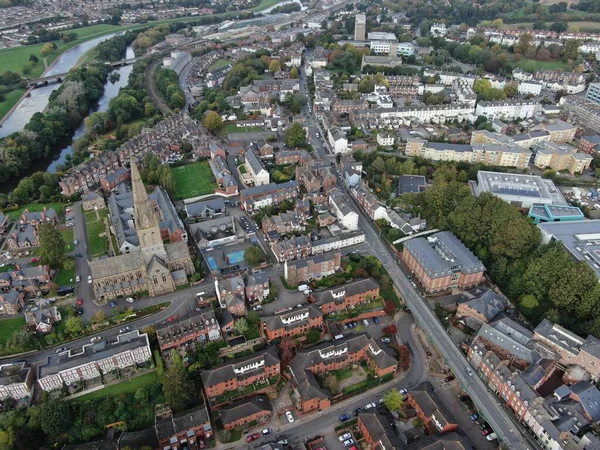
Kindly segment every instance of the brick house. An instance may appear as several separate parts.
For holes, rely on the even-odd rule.
[[[245,289],[246,297],[251,304],[258,302],[262,302],[269,294],[270,290],[270,284],[268,275],[266,273],[259,270],[245,276]]]
[[[398,362],[390,349],[380,346],[376,341],[364,334],[360,334],[332,342],[324,342],[307,350],[299,351],[290,363],[293,385],[298,397],[298,407],[304,413],[329,407],[331,403],[329,394],[321,389],[314,375],[323,375],[330,371],[344,369],[364,361],[379,378],[390,374],[395,375]]]
[[[272,233],[274,232],[278,234],[290,234],[296,232],[302,232],[305,230],[306,220],[306,216],[298,208],[293,211],[279,214],[263,218],[261,225],[263,233],[269,238]]]
[[[510,305],[508,301],[502,296],[497,294],[491,290],[475,293],[475,295],[466,294],[464,300],[459,301],[457,305],[457,315],[468,322],[468,319],[473,319],[477,322],[484,323],[489,323],[501,312],[505,311]]]
[[[214,312],[211,308],[206,308],[198,312],[190,313],[188,317],[179,317],[176,321],[167,322],[155,325],[159,346],[162,353],[168,349],[181,347],[189,342],[200,342],[204,343],[220,339],[221,337],[220,327],[216,319]]]
[[[49,265],[30,266],[26,264],[21,265],[17,265],[14,270],[6,272],[0,273],[0,291],[5,293],[13,289],[19,292],[24,291],[32,294],[50,289],[50,284],[54,272],[51,270]]]
[[[376,449],[391,449],[404,447],[398,440],[395,434],[395,431],[388,426],[388,420],[381,418],[378,414],[370,413],[360,413],[358,417],[358,426],[365,439],[366,444],[365,448]]]
[[[428,293],[445,291],[453,288],[466,289],[480,284],[484,280],[485,265],[450,232],[438,232],[426,238],[415,238],[405,242],[401,258]]]
[[[100,185],[104,193],[108,193],[112,190],[116,188],[120,183],[125,182],[130,180],[130,172],[123,167],[119,167],[114,171],[109,173],[105,176],[100,179]]]
[[[0,292],[0,315],[7,316],[13,316],[19,313],[19,312],[24,305],[24,292],[11,289],[12,290],[4,291]]]
[[[304,334],[312,329],[318,329],[321,333],[324,327],[323,315],[321,311],[313,306],[306,307],[271,316],[263,316],[261,319],[263,330],[268,342],[278,339],[285,338],[290,338]]]
[[[366,303],[369,300],[377,299],[379,295],[379,286],[373,278],[355,280],[335,288],[313,293],[313,298],[324,314],[328,314],[334,312],[338,312],[357,305]]]
[[[284,276],[288,284],[293,286],[301,282],[315,279],[319,279],[332,274],[339,270],[341,262],[341,252],[327,253],[317,255],[309,258],[292,261],[286,261],[284,267]]]
[[[582,136],[578,144],[578,149],[582,152],[593,155],[595,152],[600,151],[600,135],[588,135],[586,136]]]
[[[213,433],[209,415],[205,405],[173,415],[171,409],[164,405],[157,405],[155,413],[155,429],[157,438],[161,448],[166,448],[179,449],[190,444],[197,448],[196,444],[201,440],[205,440],[212,437]]]
[[[416,411],[417,416],[421,421],[430,434],[441,434],[457,430],[458,426],[456,423],[453,423],[453,419],[450,413],[441,403],[433,393],[433,385],[428,381],[418,386],[411,391],[406,401],[408,405]]]
[[[230,278],[222,280],[215,280],[216,292],[221,307],[228,310],[232,315],[241,317],[246,315],[245,290],[245,284],[244,279],[240,276],[235,276]]]
[[[50,333],[52,330],[55,323],[61,321],[62,317],[59,310],[55,305],[46,309],[39,309],[36,311],[27,311],[25,314],[26,321],[29,326],[34,327],[37,332],[44,333]]]
[[[103,197],[95,192],[91,192],[82,195],[82,206],[85,211],[92,211],[96,209],[100,210],[106,208],[106,203]]]
[[[267,396],[259,395],[248,399],[235,402],[231,405],[223,407],[220,411],[221,419],[223,425],[226,430],[233,430],[237,428],[245,427],[254,422],[258,424],[266,423],[272,417],[272,406]]]
[[[273,241],[270,245],[274,255],[278,262],[289,261],[308,257],[311,254],[312,244],[310,237],[302,235],[303,236],[295,236],[291,238]]]
[[[272,377],[279,377],[280,373],[280,363],[276,346],[271,346],[266,349],[243,357],[234,359],[208,370],[204,370],[201,375],[202,380],[206,395],[212,402],[225,393],[239,390],[254,383],[264,381]]]

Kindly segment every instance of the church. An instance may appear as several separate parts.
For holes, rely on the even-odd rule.
[[[134,221],[139,240],[139,248],[131,252],[110,257],[93,260],[89,262],[90,269],[93,280],[93,288],[97,303],[104,304],[111,300],[121,297],[126,297],[139,292],[146,292],[151,296],[156,296],[175,291],[178,285],[187,284],[187,276],[192,275],[194,270],[187,243],[183,241],[165,244],[162,239],[160,228],[160,220],[150,201],[133,156],[131,162],[131,178],[134,206]]]

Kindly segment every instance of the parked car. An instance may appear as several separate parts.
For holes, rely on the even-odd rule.
[[[206,445],[203,439],[199,438],[197,442],[198,442],[199,449],[201,449],[201,450],[205,448],[206,446]]]
[[[493,433],[493,430],[491,428],[487,428],[483,430],[482,429],[482,434],[483,436],[487,436]]]
[[[79,275],[77,275],[76,278],[76,282],[79,283],[81,279]]]
[[[292,412],[288,410],[287,412],[286,410],[286,416],[289,423],[293,423],[294,422],[294,418]]]
[[[450,374],[452,375],[449,375],[445,378],[445,382],[449,382],[454,380],[455,379],[454,375]]]
[[[348,440],[348,439],[352,438],[352,437],[351,433],[344,433],[343,435],[339,436],[339,440],[342,441]]]
[[[260,434],[256,433],[255,433],[246,437],[246,442],[251,442],[260,438]]]
[[[94,337],[93,336],[90,340],[91,343],[95,343],[101,341],[102,339],[102,337],[98,336]]]
[[[257,305],[253,307],[252,308],[253,311],[257,311],[262,310],[262,305]]]
[[[267,435],[271,433],[272,430],[268,428],[264,429],[263,428],[262,433],[263,435]]]
[[[83,315],[84,311],[83,308],[79,307],[78,306],[75,310],[76,314],[79,315]]]
[[[351,418],[348,414],[344,414],[340,416],[339,415],[339,420],[342,422],[349,420]]]
[[[66,352],[68,349],[65,347],[61,347],[59,348],[54,352],[58,354],[59,353]]]
[[[76,253],[76,256],[80,258],[83,256],[81,253]]]
[[[366,405],[364,409],[367,410],[373,408],[375,408],[377,406],[376,403],[370,403]]]
[[[76,246],[77,246],[79,242],[77,241],[79,240],[74,240],[73,244]]]
[[[130,327],[128,326],[125,327],[119,330],[119,333],[125,333],[129,331],[130,331]]]
[[[109,304],[111,308],[115,308],[117,306],[116,303],[111,301]]]
[[[278,441],[277,444],[284,446],[288,445],[288,440],[286,439],[282,439]]]
[[[353,439],[349,439],[345,441],[344,440],[343,445],[344,447],[348,447],[354,444],[356,442]]]
[[[492,433],[487,435],[486,438],[488,441],[492,441],[497,439],[497,437],[496,433],[492,432]]]
[[[77,305],[80,306],[83,304],[83,300],[82,298],[78,298],[77,301]]]
[[[40,262],[40,258],[38,257],[33,258],[31,259],[31,263],[36,263]]]
[[[387,343],[385,344],[391,343],[391,339],[388,337],[382,337],[381,340],[383,343]]]
[[[489,424],[486,422],[484,421],[480,423],[480,427],[482,430],[485,429],[490,428]]]
[[[377,324],[375,325],[379,324],[379,319],[377,317],[373,317],[372,319],[374,324]]]
[[[92,283],[92,276],[90,275],[89,274],[87,280],[89,285],[90,284]]]
[[[353,412],[354,415],[356,416],[360,413],[362,412],[362,408],[358,407],[360,408],[356,408]]]
[[[479,417],[479,414],[477,413],[475,413],[470,416],[470,417],[472,421],[476,421]]]
[[[403,396],[409,395],[408,394],[408,390],[405,388],[401,388],[399,391],[399,393]]]
[[[129,297],[125,300],[129,303],[134,303],[135,300],[133,299],[135,298]]]

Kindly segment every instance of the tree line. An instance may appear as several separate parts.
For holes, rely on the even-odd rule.
[[[165,68],[158,68],[154,74],[154,82],[156,87],[166,102],[168,107],[172,109],[181,109],[185,104],[185,97],[183,92],[179,85],[179,75],[173,70]]]
[[[542,245],[539,228],[529,218],[514,207],[499,198],[487,193],[474,197],[465,181],[470,178],[467,168],[462,165],[442,164],[433,175],[433,185],[420,194],[406,194],[401,199],[416,213],[427,219],[428,226],[451,231],[484,263],[491,278],[513,302],[530,322],[535,326],[545,317],[581,335],[593,334],[600,335],[600,318],[591,313],[600,309],[600,288],[596,274],[585,262],[573,260],[559,242]]]

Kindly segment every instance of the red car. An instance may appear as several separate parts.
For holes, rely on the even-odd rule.
[[[493,431],[492,429],[488,428],[487,428],[483,430],[482,433],[483,436],[487,436],[487,435],[492,433]]]
[[[77,299],[77,305],[80,306],[84,303],[83,302],[82,298],[78,298],[80,299]]]
[[[260,434],[258,433],[254,433],[254,434],[247,436],[246,441],[247,442],[251,442],[260,438]]]
[[[41,260],[40,259],[39,257],[36,257],[31,259],[31,263],[37,263]]]

